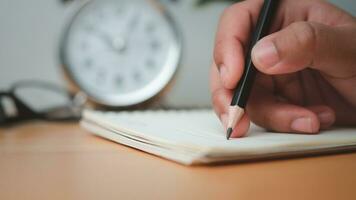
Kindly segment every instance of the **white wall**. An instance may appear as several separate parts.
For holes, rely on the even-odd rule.
[[[0,0],[0,87],[6,87],[17,80],[31,78],[38,79],[53,80],[60,83],[58,73],[56,59],[56,52],[58,37],[64,14],[63,8],[58,1],[38,0],[34,1],[20,0]]]
[[[0,88],[6,88],[14,82],[24,79],[36,79],[47,80],[61,84],[63,82],[58,65],[57,52],[60,33],[70,14],[74,6],[64,6],[57,0],[38,0],[34,1],[22,0],[0,0]],[[201,9],[191,8],[191,0],[185,0],[176,8],[172,9],[173,15],[177,17],[178,21],[183,29],[185,40],[184,60],[177,84],[169,97],[168,102],[173,105],[193,105],[201,103],[208,105],[210,101],[208,89],[208,70],[211,59],[211,55],[214,33],[219,14],[222,10],[224,6],[208,6]],[[352,0],[330,0],[337,4],[356,15],[356,1]]]

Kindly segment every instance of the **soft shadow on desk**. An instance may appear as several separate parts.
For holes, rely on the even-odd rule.
[[[0,124],[0,130],[3,129],[5,130],[6,129],[20,128],[29,125],[36,124],[40,124],[44,122],[43,120],[25,120],[27,121],[23,121],[14,123]],[[47,123],[63,125],[73,124],[77,124],[79,126],[78,120],[70,120],[66,121],[44,121]]]
[[[238,164],[249,164],[253,163],[272,162],[276,162],[280,161],[293,160],[311,158],[320,157],[324,157],[343,154],[349,154],[356,153],[356,147],[351,147],[347,149],[330,149],[329,151],[321,152],[310,152],[306,154],[298,153],[299,154],[278,155],[274,155],[272,154],[263,158],[251,158],[243,160],[237,161],[228,161],[216,163],[211,163],[204,165],[193,165],[193,167],[205,166],[210,167],[215,167],[231,165]]]
[[[123,144],[119,144],[114,141],[108,140],[102,137],[94,135],[96,137],[117,145],[134,150],[141,154],[142,153],[149,156],[153,158],[157,158],[165,162],[178,165],[183,167],[192,168],[210,167],[215,168],[228,166],[239,165],[244,165],[256,163],[271,162],[276,162],[280,161],[293,160],[309,158],[318,157],[324,157],[334,155],[347,154],[356,153],[356,146],[343,147],[339,147],[326,149],[321,152],[318,150],[312,150],[308,152],[288,152],[272,154],[262,157],[254,158],[250,156],[248,158],[236,161],[236,160],[216,162],[215,163],[197,164],[189,165],[189,166],[178,163],[151,153],[129,146]]]

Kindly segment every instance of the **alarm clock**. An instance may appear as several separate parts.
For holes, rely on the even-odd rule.
[[[70,21],[63,35],[61,42],[60,57],[63,68],[72,85],[79,90],[85,93],[92,102],[99,105],[114,107],[130,107],[144,103],[158,96],[165,90],[173,79],[178,68],[181,57],[181,37],[178,29],[170,14],[158,0],[91,0],[83,3]]]

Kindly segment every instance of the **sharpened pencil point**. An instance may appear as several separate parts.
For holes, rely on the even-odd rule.
[[[228,128],[227,131],[226,139],[229,140],[233,131],[233,129],[232,128]]]

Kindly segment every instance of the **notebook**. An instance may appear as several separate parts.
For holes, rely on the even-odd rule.
[[[225,132],[212,110],[195,110],[145,111],[123,112],[107,112],[91,110],[84,110],[81,122],[81,126],[94,134],[112,141],[138,149],[182,164],[189,165],[203,164],[232,161],[239,161],[296,156],[315,154],[321,154],[356,149],[356,129],[348,128],[337,129],[325,131],[317,135],[307,135],[266,132],[265,130],[254,125],[252,125],[246,137],[228,140],[226,140]]]

